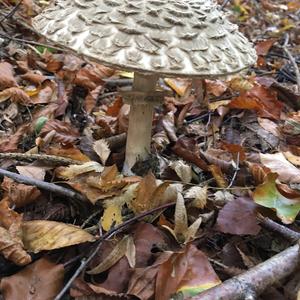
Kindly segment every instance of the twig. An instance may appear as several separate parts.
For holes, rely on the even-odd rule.
[[[300,93],[300,72],[297,64],[294,58],[291,53],[288,49],[287,46],[289,40],[289,36],[287,33],[285,36],[285,41],[283,46],[282,47],[284,51],[288,57],[295,71],[296,80],[297,84],[297,92]]]
[[[0,24],[6,20],[7,19],[12,17],[16,12],[20,6],[22,4],[23,0],[20,0],[13,8],[9,13],[2,17],[1,21],[0,19]]]
[[[294,231],[290,229],[289,228],[279,224],[268,218],[264,217],[263,216],[259,214],[257,218],[259,221],[261,226],[265,228],[266,229],[271,230],[278,233],[283,237],[288,240],[292,242],[296,242],[296,241],[300,240],[300,233]]]
[[[74,198],[81,201],[86,201],[85,197],[79,193],[69,189],[59,186],[55,184],[46,182],[32,178],[18,174],[5,170],[0,168],[0,175],[8,177],[20,183],[23,183],[28,185],[32,185],[47,191],[62,195],[73,199]]]
[[[129,86],[133,84],[133,79],[104,79],[105,85],[108,87],[116,87]]]
[[[41,154],[36,154],[16,153],[0,153],[0,159],[12,159],[29,161],[36,160],[42,160],[53,163],[64,165],[78,164],[82,164],[83,162],[75,160],[73,160],[68,158],[51,155]]]
[[[88,257],[89,258],[83,258],[79,267],[60,292],[55,298],[54,300],[61,300],[64,295],[70,287],[79,274],[86,268],[89,263],[95,256],[98,252],[103,241],[110,238],[114,235],[121,232],[123,229],[139,220],[144,218],[149,215],[176,205],[176,202],[171,202],[173,203],[168,203],[150,210],[136,216],[128,220],[112,229],[100,237],[100,239],[96,242],[94,243],[98,243],[97,247],[94,250]]]
[[[227,300],[232,300],[245,299],[245,296],[252,295],[249,299],[253,299],[253,294],[256,297],[268,287],[272,285],[276,282],[286,277],[295,271],[299,265],[300,246],[297,244],[274,256],[268,260],[258,265],[246,272],[240,275],[234,277],[215,287],[203,292],[196,296],[189,298],[191,300],[214,300],[218,299]]]
[[[230,183],[227,188],[227,189],[231,188],[237,176],[239,170],[240,154],[238,151],[237,155],[237,159],[235,167],[235,171]]]

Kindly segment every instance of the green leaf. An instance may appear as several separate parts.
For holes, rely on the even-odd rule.
[[[287,198],[287,197],[281,194],[276,185],[276,180],[279,174],[273,173],[269,173],[266,178],[265,182],[257,187],[253,194],[253,198],[256,203],[266,207],[275,209],[278,217],[280,218],[282,222],[286,224],[290,224],[294,221],[298,214],[300,210],[300,197]]]
[[[43,116],[42,116],[38,118],[35,124],[35,131],[37,135],[38,135],[48,120],[48,118]]]

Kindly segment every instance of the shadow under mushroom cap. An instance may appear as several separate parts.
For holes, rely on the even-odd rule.
[[[227,20],[224,14],[212,0],[91,0],[58,0],[55,5],[47,9],[33,20],[33,27],[48,39],[85,57],[111,67],[147,73],[156,73],[162,76],[201,77],[217,77],[236,73],[256,63],[256,53],[253,46],[238,30],[238,26],[231,23]]]

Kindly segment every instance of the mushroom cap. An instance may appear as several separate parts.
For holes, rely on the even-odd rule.
[[[255,63],[257,57],[253,46],[238,30],[238,26],[231,23],[227,20],[225,15],[212,0],[57,0],[55,5],[49,8],[33,19],[33,25],[36,30],[50,40],[89,59],[114,68],[173,77],[217,77],[237,73]]]

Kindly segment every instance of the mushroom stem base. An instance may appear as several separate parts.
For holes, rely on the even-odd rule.
[[[131,169],[137,161],[144,160],[148,157],[150,152],[151,138],[152,126],[153,112],[155,103],[144,101],[133,101],[131,105],[129,117],[129,124],[127,136],[125,164],[124,165],[123,172],[130,174]],[[154,91],[156,86],[157,78],[156,76],[139,74],[136,73],[134,78],[133,91],[143,92],[148,93]]]

